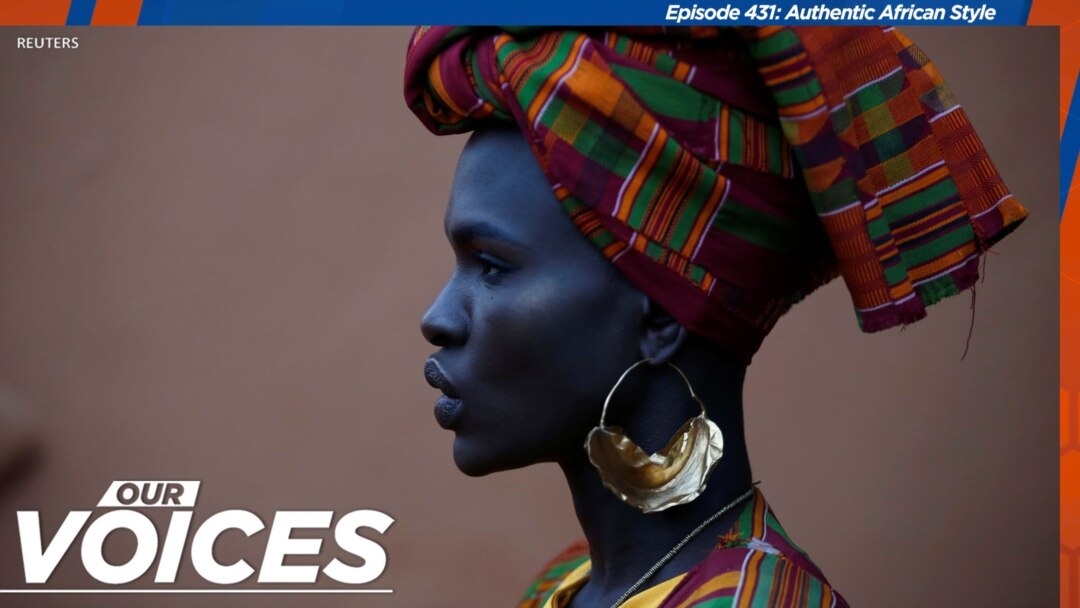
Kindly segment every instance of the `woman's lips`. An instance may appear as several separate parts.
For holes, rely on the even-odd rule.
[[[460,417],[463,410],[463,403],[461,399],[453,398],[443,395],[436,401],[434,411],[435,417],[439,425],[445,429],[452,429],[457,421]]]
[[[463,410],[463,402],[439,365],[433,358],[429,358],[425,364],[424,371],[425,378],[429,385],[442,391],[443,395],[436,401],[434,411],[438,424],[445,429],[451,429],[460,417]]]

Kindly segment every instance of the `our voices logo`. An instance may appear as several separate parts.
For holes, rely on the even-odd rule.
[[[174,584],[185,551],[199,577],[215,585],[235,585],[256,576],[257,583],[314,584],[320,573],[345,585],[365,585],[377,579],[387,567],[386,549],[367,536],[384,534],[394,521],[389,515],[375,510],[355,510],[336,517],[331,510],[277,511],[271,522],[264,522],[256,513],[239,508],[214,513],[193,530],[192,519],[201,481],[113,481],[97,505],[98,510],[71,511],[46,542],[39,511],[17,511],[18,529],[26,584],[41,585],[46,584],[61,560],[72,551],[80,534],[79,550],[83,567],[97,581],[110,585],[123,585],[135,581],[154,569],[154,584]],[[214,546],[221,534],[237,529],[253,543],[265,542],[261,562],[254,565],[243,559],[221,564],[215,557]],[[106,538],[122,529],[133,534],[137,545],[133,555],[124,563],[112,563],[104,557]],[[330,537],[342,551],[356,558],[345,561],[335,558],[322,565],[296,563],[320,554],[325,539],[319,536]],[[160,529],[139,509],[172,509],[167,525]],[[307,536],[294,539],[294,530]],[[269,526],[268,534],[259,534]]]

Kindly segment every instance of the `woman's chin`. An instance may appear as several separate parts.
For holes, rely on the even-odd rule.
[[[499,470],[490,455],[467,439],[463,439],[460,435],[456,435],[453,444],[453,455],[454,463],[461,472],[471,477],[481,477]]]
[[[494,471],[489,462],[482,458],[478,458],[478,455],[474,451],[462,446],[460,441],[455,439],[453,451],[454,463],[461,472],[471,477],[479,477],[484,476]]]
[[[526,466],[531,462],[518,462],[511,454],[500,452],[488,443],[482,443],[470,438],[464,438],[460,435],[455,435],[453,447],[453,456],[455,464],[461,472],[471,477],[480,477],[496,472],[519,468]]]

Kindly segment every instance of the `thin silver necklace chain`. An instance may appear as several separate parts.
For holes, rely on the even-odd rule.
[[[674,557],[686,544],[707,527],[718,519],[731,509],[748,498],[753,494],[755,487],[751,488],[702,522],[681,540],[666,554],[651,567],[628,589],[622,595],[610,608],[618,608],[654,574]]]

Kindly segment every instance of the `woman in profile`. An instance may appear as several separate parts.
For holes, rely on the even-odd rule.
[[[454,274],[421,321],[425,338],[440,349],[425,365],[427,381],[444,393],[435,406],[437,421],[455,432],[454,461],[466,474],[479,475],[545,462],[558,462],[566,477],[585,539],[554,558],[527,591],[522,608],[797,606],[847,606],[846,602],[784,530],[753,482],[743,433],[742,384],[747,364],[780,315],[815,288],[841,274],[850,292],[860,327],[872,332],[919,320],[928,306],[974,285],[980,255],[1028,215],[1008,193],[956,101],[929,60],[894,28],[802,28],[573,30],[419,27],[409,47],[405,95],[413,112],[436,134],[476,131],[461,155],[444,221],[457,262]]]

